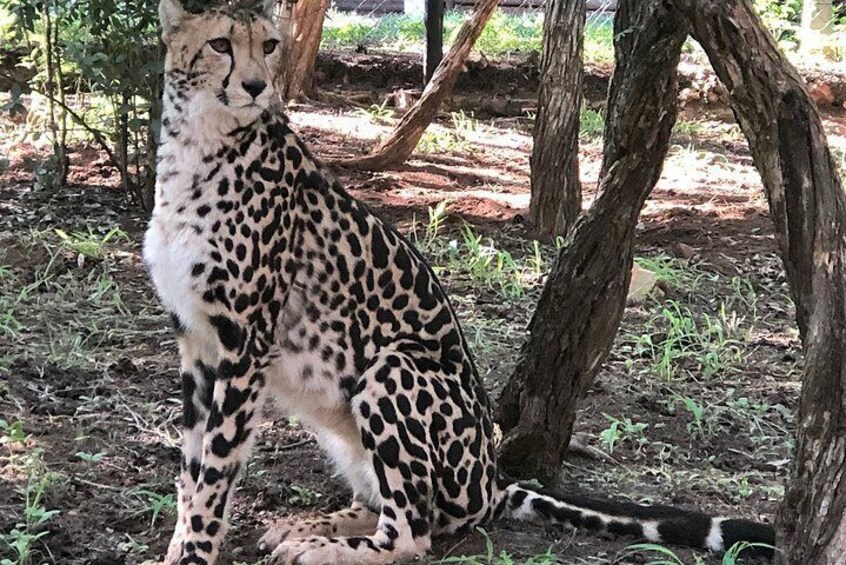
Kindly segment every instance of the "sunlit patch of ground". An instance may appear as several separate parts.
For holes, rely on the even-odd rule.
[[[174,339],[149,285],[138,254],[145,218],[118,190],[114,171],[89,147],[73,147],[71,186],[55,191],[33,188],[48,147],[2,136],[10,167],[0,180],[0,409],[6,427],[0,430],[0,531],[5,535],[24,521],[25,501],[45,479],[38,505],[44,512],[59,511],[31,529],[36,559],[65,565],[135,563],[162,556],[173,520],[173,479],[178,463],[179,390]],[[645,501],[700,507],[718,513],[771,520],[781,495],[791,452],[802,360],[788,288],[776,249],[760,183],[741,135],[723,116],[687,112],[679,124],[662,177],[645,208],[638,232],[637,261],[659,275],[661,294],[627,310],[611,356],[583,402],[576,427],[584,442],[606,454],[593,460],[573,455],[566,463],[560,488]],[[336,169],[351,191],[398,225],[425,252],[451,296],[488,387],[497,392],[512,369],[556,247],[534,244],[526,229],[531,123],[527,120],[471,121],[445,116],[430,131],[423,147],[402,168],[375,173]],[[233,505],[234,527],[225,558],[255,564],[255,543],[262,527],[281,516],[341,508],[350,497],[327,468],[306,430],[271,409]],[[643,558],[621,558],[630,540],[613,540],[521,524],[495,524],[486,529],[495,549],[523,557],[552,552],[565,563],[633,563]],[[290,117],[318,154],[330,161],[359,156],[391,128],[367,113],[300,107]],[[594,194],[601,160],[599,135],[583,135],[581,171],[588,205]],[[476,533],[437,541],[432,557],[485,554],[486,536]],[[846,136],[842,114],[825,118],[836,159],[843,159]],[[690,563],[691,552],[678,551]]]

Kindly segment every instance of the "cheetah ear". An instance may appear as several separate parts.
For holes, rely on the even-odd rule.
[[[182,6],[179,0],[160,0],[159,7],[159,16],[162,29],[162,38],[164,40],[178,28],[180,24],[189,14]]]

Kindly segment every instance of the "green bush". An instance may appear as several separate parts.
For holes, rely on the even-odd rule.
[[[802,0],[755,0],[755,7],[765,24],[780,44],[789,48],[796,48],[797,34],[801,18]]]
[[[29,87],[47,100],[46,130],[51,133],[57,167],[64,167],[69,121],[82,122],[83,129],[107,151],[112,162],[121,172],[124,187],[132,194],[152,187],[154,152],[153,132],[161,93],[162,55],[159,45],[157,3],[146,0],[89,0],[85,2],[65,2],[58,0],[0,0],[0,22],[14,20],[17,45],[28,50],[21,63],[32,68],[33,74]],[[105,100],[108,111],[89,112],[92,98]],[[83,94],[90,102],[82,105],[69,102],[68,94]],[[60,185],[66,171],[57,169],[55,177]]]

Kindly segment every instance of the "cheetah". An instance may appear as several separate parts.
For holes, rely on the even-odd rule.
[[[497,469],[489,400],[450,302],[421,254],[398,232],[349,195],[290,128],[270,78],[281,57],[280,39],[269,17],[277,0],[189,12],[176,0],[161,0],[159,10],[167,56],[154,210],[144,240],[144,259],[160,300],[174,323],[181,359],[183,437],[176,526],[164,563],[212,565],[218,559],[235,481],[254,440],[262,406],[270,397],[309,428],[353,493],[353,507],[317,520],[294,521],[271,528],[259,543],[270,553],[271,564],[383,564],[408,561],[428,552],[433,535],[463,531],[498,518],[540,521],[721,551],[739,540],[773,543],[771,526],[666,507],[650,507],[552,494],[514,482]]]

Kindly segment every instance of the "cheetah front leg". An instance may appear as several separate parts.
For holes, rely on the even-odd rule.
[[[169,546],[167,562],[174,563],[180,558],[183,539],[187,526],[186,511],[195,490],[201,465],[203,437],[211,404],[218,359],[217,347],[200,338],[195,334],[187,333],[177,319],[175,325],[179,333],[178,340],[181,360],[180,371],[182,386],[182,435],[180,472],[177,482],[178,517],[174,533]]]
[[[233,322],[229,322],[227,338],[221,340],[221,353],[206,421],[201,440],[201,456],[191,497],[180,498],[181,542],[167,554],[166,565],[210,565],[216,561],[226,529],[230,498],[239,470],[246,460],[255,435],[256,424],[265,394],[265,375],[267,342],[254,336],[244,338],[245,332]],[[194,475],[189,462],[189,474]]]

